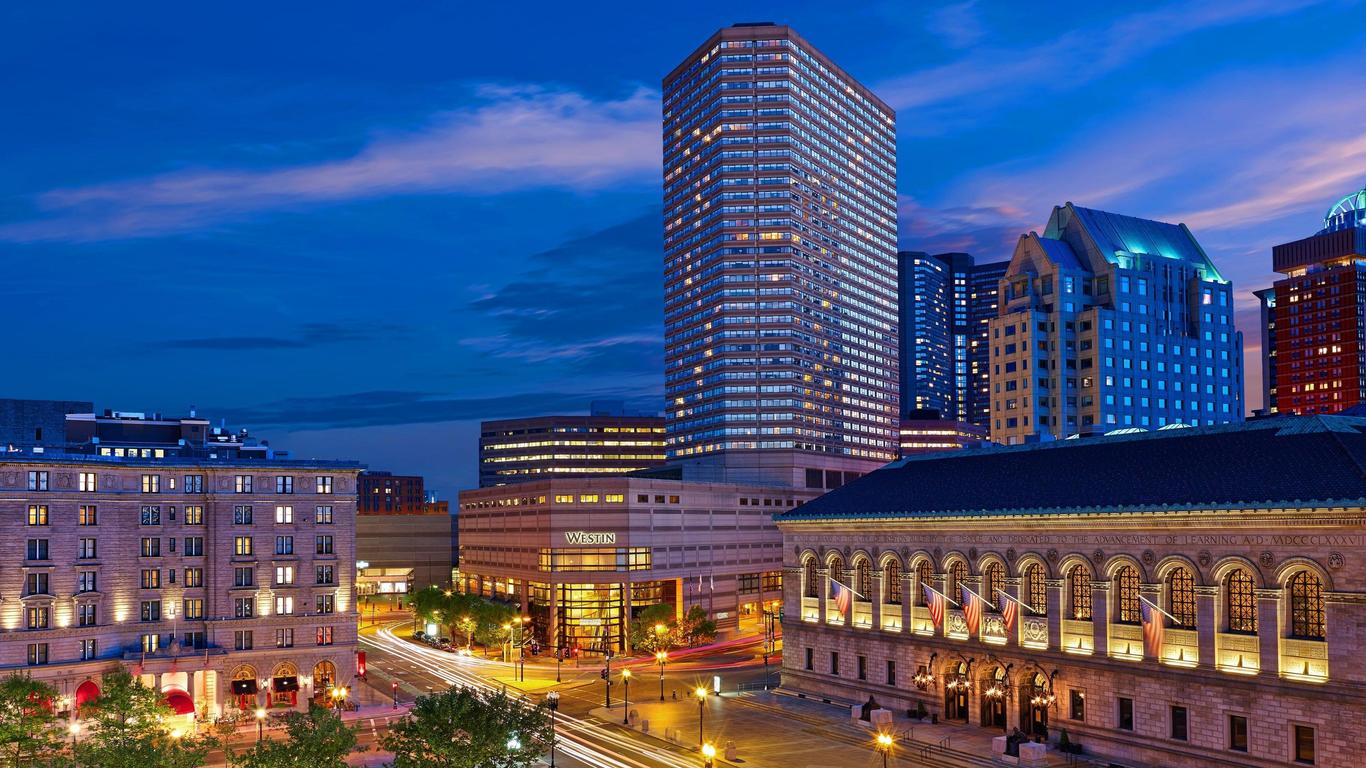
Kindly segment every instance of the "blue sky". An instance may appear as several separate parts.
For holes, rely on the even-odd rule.
[[[1268,284],[1271,245],[1311,234],[1333,200],[1366,184],[1366,14],[1359,3],[1236,0],[1206,3],[907,3],[469,4],[465,3],[191,4],[10,3],[0,10],[0,146],[0,250],[9,370],[0,396],[86,398],[103,407],[181,412],[190,406],[251,428],[303,456],[354,456],[378,468],[425,473],[446,496],[475,481],[474,446],[479,418],[583,410],[591,398],[620,397],[642,410],[659,410],[662,385],[658,94],[660,78],[717,27],[757,19],[788,23],[898,109],[900,242],[907,249],[968,249],[984,260],[1007,259],[1019,233],[1041,227],[1052,207],[1065,201],[1188,224],[1237,288],[1247,341],[1250,405],[1259,404],[1257,328],[1250,291]]]

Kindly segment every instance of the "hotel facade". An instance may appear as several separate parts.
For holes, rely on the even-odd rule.
[[[722,636],[759,632],[763,610],[776,610],[781,600],[782,541],[771,515],[814,497],[819,491],[635,477],[545,480],[462,492],[459,502],[461,564],[457,589],[517,604],[532,620],[532,631],[542,647],[618,653],[626,650],[629,621],[644,608],[658,604],[670,604],[679,618],[695,604],[705,609]]]
[[[89,446],[90,456],[45,447],[0,455],[0,516],[9,531],[0,544],[0,667],[55,685],[67,712],[98,695],[101,675],[122,667],[159,692],[178,715],[208,720],[262,706],[304,709],[310,699],[325,697],[331,686],[348,685],[355,674],[357,621],[353,598],[356,463],[233,457],[234,448],[192,457],[184,443],[170,447]]]
[[[1366,747],[1366,667],[1359,628],[1366,619],[1366,418],[1277,417],[1242,424],[1166,430],[1014,447],[993,447],[903,460],[778,517],[785,550],[784,688],[815,697],[859,704],[872,695],[883,706],[902,711],[924,707],[939,718],[1004,733],[1015,727],[1055,743],[1060,731],[1112,765],[1213,766],[1356,765]],[[851,601],[836,601],[835,580],[854,590]],[[1145,643],[1144,616],[1162,635]],[[936,593],[946,596],[937,622]]]

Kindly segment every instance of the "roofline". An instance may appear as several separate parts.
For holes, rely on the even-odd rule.
[[[300,459],[204,458],[169,456],[158,458],[109,457],[94,455],[30,455],[17,456],[0,452],[0,467],[6,464],[35,465],[95,465],[104,467],[126,465],[141,468],[151,467],[270,468],[365,470],[366,465],[357,461],[348,460]]]
[[[1366,508],[1366,497],[1353,499],[1295,500],[1266,500],[1241,503],[1202,504],[1184,501],[1180,508],[1174,509],[1170,506],[1128,505],[1042,508],[984,509],[899,513],[825,513],[817,515],[802,515],[800,506],[774,515],[775,522],[780,526],[792,523],[844,520],[927,521],[984,520],[1004,518],[1066,516],[1071,517],[1099,516],[1121,514],[1139,514],[1159,516],[1184,515],[1198,513],[1288,509]]]

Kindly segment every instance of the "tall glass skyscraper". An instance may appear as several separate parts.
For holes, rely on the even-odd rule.
[[[737,25],[717,31],[663,80],[663,123],[667,430],[669,458],[719,467],[728,479],[810,483],[819,475],[826,486],[839,481],[897,457],[898,374],[895,170],[895,115],[889,107],[788,27],[766,23]]]

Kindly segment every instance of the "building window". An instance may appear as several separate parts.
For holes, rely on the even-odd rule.
[[[186,506],[184,509],[184,524],[196,526],[203,525],[203,506]]]
[[[952,599],[956,601],[961,599],[961,589],[968,574],[968,569],[966,563],[960,560],[955,560],[950,566],[948,570],[948,582],[945,586],[945,593]]]
[[[999,609],[1000,603],[999,592],[1003,589],[1005,576],[1004,568],[1001,563],[992,561],[983,572],[983,589],[982,596],[990,607]]]
[[[49,559],[49,540],[45,539],[29,539],[26,543],[26,559],[32,561],[44,561]]]
[[[160,557],[160,538],[141,538],[140,552],[142,557]]]
[[[77,606],[77,624],[82,627],[95,626],[97,623],[96,604],[81,604]]]
[[[186,648],[197,649],[203,649],[207,647],[206,635],[204,631],[195,631],[183,632],[182,646]]]
[[[27,645],[27,661],[30,666],[43,665],[49,663],[49,647],[47,643],[33,643]]]
[[[1185,741],[1188,740],[1188,712],[1186,707],[1182,706],[1170,706],[1170,737],[1175,740]]]
[[[867,558],[860,558],[855,568],[855,576],[856,582],[854,599],[865,602],[871,600],[872,590],[871,563]]]
[[[275,480],[276,490],[276,494],[293,494],[294,478],[291,476],[276,476]]]
[[[1315,764],[1315,732],[1313,727],[1296,724],[1293,728],[1294,746],[1294,762],[1311,765]]]
[[[78,526],[96,526],[98,519],[96,506],[92,505],[81,505],[78,511]]]
[[[292,506],[275,506],[275,522],[278,524],[293,524],[293,513]]]
[[[49,589],[49,574],[45,573],[28,573],[26,580],[27,590],[25,595],[45,595],[50,594]]]
[[[140,613],[141,621],[146,622],[155,622],[161,620],[161,601],[157,600],[140,601]]]
[[[1023,574],[1024,578],[1023,590],[1025,597],[1029,604],[1029,611],[1035,615],[1045,615],[1047,611],[1047,596],[1043,568],[1040,564],[1034,563],[1026,567]]]
[[[141,492],[145,494],[153,494],[160,493],[160,475],[145,474],[141,476]]]
[[[251,650],[253,647],[253,634],[251,630],[239,630],[234,632],[234,650]]]
[[[234,587],[246,587],[253,586],[254,578],[254,568],[250,567],[236,567],[234,570]]]
[[[49,473],[46,471],[30,471],[28,474],[28,490],[33,491],[49,491]]]
[[[141,589],[157,589],[161,587],[160,572],[158,569],[141,569]]]
[[[857,679],[862,680],[866,680],[866,657],[861,655],[857,656]]]
[[[253,493],[253,477],[249,475],[236,475],[234,478],[234,492],[240,494]]]
[[[766,572],[761,575],[761,588],[763,592],[781,592],[782,588],[782,574],[779,570],[772,572]]]
[[[83,538],[79,540],[78,555],[79,559],[97,559],[97,540],[93,538]]]
[[[80,660],[84,661],[89,660],[94,660],[97,656],[97,641],[94,639],[85,639],[80,641]]]
[[[803,567],[803,593],[805,597],[815,598],[819,597],[818,563],[814,556],[808,556],[804,562]]]
[[[1235,633],[1256,634],[1258,630],[1257,623],[1257,611],[1253,577],[1245,570],[1238,569],[1231,572],[1226,581],[1226,613],[1228,617],[1228,631]]]
[[[203,475],[186,475],[183,479],[183,492],[187,494],[199,494],[203,493]]]
[[[1119,568],[1114,579],[1117,595],[1117,609],[1114,615],[1117,623],[1126,624],[1138,624],[1140,619],[1139,580],[1137,571],[1131,566],[1126,565]]]
[[[1247,717],[1240,715],[1230,715],[1228,722],[1228,747],[1231,751],[1248,752],[1248,722]]]
[[[913,594],[913,605],[924,606],[928,605],[928,597],[926,593],[925,587],[929,585],[933,575],[931,566],[928,560],[920,560],[916,566],[916,583],[915,590]]]
[[[833,650],[830,654],[830,674],[838,676],[839,672],[839,653]]]
[[[1326,626],[1321,583],[1318,577],[1308,570],[1302,570],[1292,577],[1288,585],[1292,636],[1301,639],[1323,640],[1326,636]]]
[[[1190,571],[1182,566],[1172,570],[1168,580],[1169,602],[1169,608],[1177,627],[1189,629],[1196,627],[1196,610],[1194,586],[1194,579]]]
[[[203,607],[203,599],[198,598],[183,599],[183,618],[189,620],[202,620],[204,616]]]
[[[759,574],[742,574],[738,576],[738,585],[737,590],[739,594],[751,594],[758,593],[760,589],[760,579]]]
[[[81,472],[78,476],[78,491],[87,493],[96,492],[97,488],[97,478],[95,473],[89,472]]]
[[[334,553],[334,537],[330,535],[317,535],[315,538],[315,553],[321,555],[330,555]]]
[[[331,494],[333,491],[333,477],[329,476],[317,476],[315,479],[315,491],[319,494]]]
[[[161,511],[159,506],[142,506],[140,516],[140,524],[144,526],[160,525],[161,517]]]
[[[93,571],[78,571],[77,590],[78,593],[87,593],[97,591],[97,572]]]
[[[234,540],[234,556],[250,556],[253,554],[252,541],[251,537],[238,536]]]
[[[277,536],[275,540],[275,549],[274,551],[276,555],[291,555],[294,553],[293,536]]]
[[[30,630],[37,630],[50,628],[50,609],[46,607],[31,607],[26,610],[26,628]]]
[[[326,627],[317,627],[315,635],[315,641],[317,645],[322,646],[333,645],[333,627],[328,626]]]
[[[316,579],[314,584],[323,585],[330,585],[335,583],[334,578],[334,566],[328,565],[318,565],[315,570]]]
[[[292,628],[282,628],[275,631],[275,646],[278,648],[292,648],[294,644],[294,632]]]
[[[1069,697],[1069,713],[1070,719],[1077,721],[1085,721],[1085,694],[1083,690],[1071,689]]]
[[[1089,572],[1085,566],[1078,564],[1070,570],[1068,579],[1070,590],[1069,613],[1073,620],[1092,620],[1092,598],[1091,577]]]
[[[28,505],[28,511],[27,524],[30,526],[45,526],[49,525],[49,510],[47,505]]]
[[[245,598],[234,598],[234,618],[251,618],[254,614],[254,598],[247,597]]]
[[[275,573],[275,585],[294,585],[294,566],[276,566]]]
[[[804,668],[808,671],[814,671],[814,649],[808,647],[805,650],[805,663]]]
[[[1134,703],[1132,698],[1120,697],[1117,701],[1118,705],[1117,710],[1117,727],[1122,730],[1134,731]]]
[[[317,506],[315,509],[315,524],[325,525],[329,525],[333,523],[333,506]]]
[[[895,661],[890,659],[886,661],[886,684],[889,686],[896,686],[896,674]]]
[[[845,581],[844,562],[840,556],[836,555],[830,561],[828,565],[828,574],[831,591],[827,592],[827,597],[833,597],[833,586],[836,581],[847,586]]]
[[[183,586],[187,588],[203,587],[203,569],[198,567],[184,568],[184,582]]]
[[[277,596],[275,599],[275,615],[292,615],[294,611],[294,600],[292,596]]]
[[[315,608],[317,613],[322,614],[330,614],[335,612],[335,596],[332,594],[315,595]]]
[[[252,524],[253,510],[252,506],[248,505],[235,505],[233,515],[233,523],[237,525],[248,525]]]
[[[900,561],[896,559],[889,559],[886,564],[884,570],[884,583],[885,603],[899,606],[902,602],[902,591],[903,587]]]

